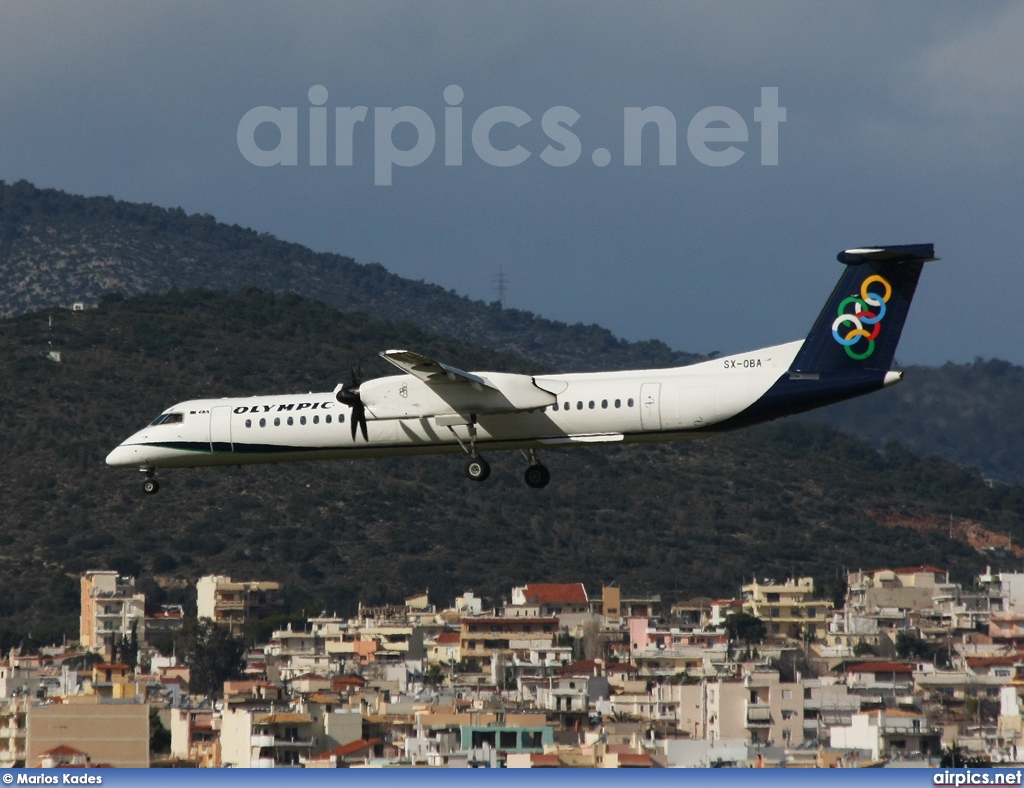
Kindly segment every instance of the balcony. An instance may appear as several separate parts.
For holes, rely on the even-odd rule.
[[[278,738],[274,738],[272,747],[284,747],[300,749],[305,748],[312,748],[315,744],[315,739],[311,737],[306,739],[293,739],[276,737]]]
[[[0,767],[5,768],[14,768],[16,764],[24,765],[26,755],[24,750],[17,750],[13,751],[5,750],[0,750]]]
[[[769,704],[747,704],[747,727],[768,727],[771,723],[771,710]]]
[[[274,746],[275,740],[273,735],[265,734],[256,734],[251,736],[250,741],[250,745],[255,748],[262,748]]]
[[[26,728],[20,728],[6,727],[4,728],[0,728],[0,739],[24,738],[26,735]]]

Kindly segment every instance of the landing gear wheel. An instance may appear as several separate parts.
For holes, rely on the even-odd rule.
[[[154,478],[147,478],[143,484],[143,489],[146,494],[153,495],[159,491],[160,487],[159,482]]]
[[[527,486],[538,489],[546,487],[550,480],[550,473],[546,467],[539,463],[529,465],[525,472],[524,477]]]
[[[465,466],[465,472],[468,478],[474,481],[482,482],[488,478],[490,474],[490,467],[486,460],[481,457],[476,457],[468,460]]]

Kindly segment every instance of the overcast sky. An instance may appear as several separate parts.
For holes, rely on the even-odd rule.
[[[260,3],[0,2],[0,179],[205,212],[236,223],[492,301],[499,268],[509,281],[505,304],[569,322],[597,322],[630,339],[658,338],[682,350],[733,352],[804,336],[840,272],[836,251],[869,244],[935,242],[942,261],[927,265],[897,358],[907,364],[996,356],[1024,363],[1019,324],[1024,275],[1020,260],[1024,170],[1024,3],[750,3],[352,2]],[[250,109],[296,107],[297,164],[256,167],[238,148],[239,125]],[[417,107],[429,118],[437,138],[422,164],[391,167],[392,185],[380,185],[381,129],[387,108]],[[626,107],[664,107],[676,119],[675,164],[660,164],[657,126],[644,128],[640,166],[626,165]],[[695,150],[743,152],[734,164],[710,167],[691,152],[687,129],[706,107],[731,108],[735,142],[699,143]],[[526,124],[498,123],[488,134],[491,148],[530,154],[520,165],[496,167],[472,140],[474,126],[485,110],[518,107]],[[552,107],[570,107],[580,118],[568,130],[581,147],[574,164],[554,166],[541,157],[546,148],[572,159],[541,125]],[[775,87],[787,118],[778,125],[778,165],[762,165],[765,125],[754,118],[765,87]],[[351,166],[336,166],[335,107],[368,107],[366,120],[354,125]],[[310,88],[317,85],[328,117],[325,167],[310,163]],[[461,87],[462,165],[447,161],[445,88]],[[392,134],[395,150],[427,142],[406,122]],[[265,122],[251,136],[260,149],[275,150],[279,131]]]

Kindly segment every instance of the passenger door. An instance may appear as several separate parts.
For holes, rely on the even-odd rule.
[[[231,408],[227,406],[218,406],[211,409],[209,425],[209,437],[211,452],[217,453],[232,452],[233,448],[231,433]]]
[[[661,383],[645,383],[641,385],[640,399],[641,425],[644,430],[661,430],[660,399]]]

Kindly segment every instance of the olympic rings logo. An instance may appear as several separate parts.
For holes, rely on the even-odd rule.
[[[860,296],[849,296],[841,302],[838,308],[838,316],[832,324],[832,334],[836,342],[843,346],[848,356],[856,360],[863,360],[871,356],[875,348],[874,340],[878,337],[882,321],[886,313],[886,305],[892,294],[892,285],[880,275],[872,275],[865,279],[861,285]],[[871,292],[870,286],[877,283],[885,290],[881,293]],[[867,347],[858,352],[853,347],[862,341],[867,340]],[[854,305],[852,313],[846,311],[850,305]],[[847,326],[845,333],[841,333],[842,326]]]

